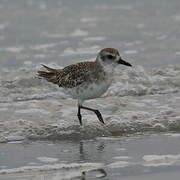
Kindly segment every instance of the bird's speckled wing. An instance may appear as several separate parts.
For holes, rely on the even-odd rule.
[[[58,85],[61,87],[68,88],[72,88],[77,86],[85,82],[91,82],[93,78],[94,79],[95,79],[98,71],[97,70],[97,64],[96,66],[95,62],[82,62],[72,65],[70,65],[64,68],[59,75],[58,80]]]

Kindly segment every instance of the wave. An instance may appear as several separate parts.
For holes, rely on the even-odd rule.
[[[26,138],[33,139],[50,139],[83,138],[91,138],[99,136],[121,135],[139,132],[154,131],[179,131],[180,129],[180,72],[180,66],[170,66],[154,68],[150,70],[138,65],[134,68],[122,70],[116,69],[115,74],[114,82],[103,97],[95,100],[87,101],[88,106],[99,109],[102,113],[105,120],[105,126],[99,123],[95,115],[88,112],[83,112],[83,122],[84,126],[80,128],[76,115],[76,106],[75,102],[62,92],[59,87],[45,81],[41,80],[36,77],[36,72],[41,66],[32,64],[28,65],[18,69],[2,69],[0,72],[0,111],[1,115],[0,120],[1,124],[0,129],[0,142],[4,142],[11,141],[15,136],[14,140]]]

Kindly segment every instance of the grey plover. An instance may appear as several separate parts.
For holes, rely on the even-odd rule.
[[[67,94],[71,95],[72,98],[78,100],[78,111],[77,115],[79,120],[80,125],[82,125],[82,121],[81,110],[82,109],[88,110],[94,112],[97,116],[100,122],[104,123],[103,118],[99,110],[83,106],[83,103],[85,100],[97,98],[104,94],[110,85],[113,79],[113,73],[114,69],[118,64],[122,64],[128,66],[132,66],[131,64],[123,60],[117,50],[113,48],[105,48],[100,51],[97,56],[95,61],[90,62],[88,61],[78,63],[67,66],[62,69],[56,69],[52,68],[42,65],[46,70],[43,71],[41,70],[38,71],[38,76],[47,80],[48,81],[58,85],[58,86],[63,88]]]

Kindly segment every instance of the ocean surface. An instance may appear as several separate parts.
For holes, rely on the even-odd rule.
[[[99,1],[91,0],[78,0],[74,1],[66,0],[0,0],[0,7],[0,180],[31,179],[46,179],[51,180],[70,179],[110,179],[115,180],[119,178],[124,179],[151,179],[150,177],[161,179],[177,179],[180,174],[180,146],[180,139],[180,61],[180,5],[179,0],[110,0],[103,0]],[[37,78],[36,73],[41,67],[41,63],[54,67],[63,67],[70,64],[88,60],[95,60],[98,51],[106,47],[113,47],[119,50],[123,58],[132,64],[132,68],[120,66],[115,69],[113,84],[102,97],[95,100],[86,101],[85,105],[99,109],[104,117],[105,125],[100,124],[96,116],[92,112],[83,111],[83,126],[80,128],[77,116],[77,102],[69,97],[57,86]]]

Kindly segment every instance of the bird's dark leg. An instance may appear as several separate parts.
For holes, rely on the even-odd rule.
[[[103,122],[101,123],[105,124],[103,120],[102,116],[99,110],[94,109],[87,107],[81,105],[80,108],[88,110],[94,112],[97,116],[100,122]]]
[[[81,111],[81,107],[82,106],[78,105],[78,114],[77,114],[79,121],[79,122],[82,127],[82,118]]]

